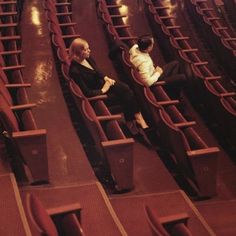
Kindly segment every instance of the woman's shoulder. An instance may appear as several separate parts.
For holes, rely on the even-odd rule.
[[[69,67],[69,72],[70,76],[73,76],[73,74],[77,74],[80,73],[81,70],[80,65],[79,63],[74,60],[72,60]]]
[[[71,62],[69,68],[71,70],[80,70],[81,66],[82,67],[80,63],[79,63],[75,60],[71,60]]]

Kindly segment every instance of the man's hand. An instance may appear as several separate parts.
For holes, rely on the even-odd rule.
[[[106,82],[110,83],[111,87],[112,86],[114,85],[116,81],[112,79],[107,76],[105,76],[104,79]]]
[[[157,66],[155,70],[157,72],[161,75],[163,72],[162,68],[158,66]]]
[[[102,94],[104,94],[110,89],[111,85],[112,84],[108,81],[106,81],[101,90],[102,92]]]

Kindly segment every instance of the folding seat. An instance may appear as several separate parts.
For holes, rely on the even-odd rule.
[[[61,31],[65,34],[72,34],[72,32],[75,34],[74,30],[75,31],[74,27],[78,24],[77,23],[70,21],[64,23],[60,23],[58,22],[58,18],[53,14],[49,15],[51,14],[48,15],[46,12],[49,23],[50,22],[52,22],[60,27]]]
[[[160,121],[159,128],[160,132],[166,134],[162,136],[165,144],[168,144],[168,148],[175,154],[176,162],[191,185],[198,194],[199,196],[210,197],[214,196],[216,193],[216,178],[218,158],[219,149],[216,147],[199,146],[199,136],[193,136],[186,138],[183,131],[194,124],[190,122],[185,124],[178,127],[179,126],[174,125],[169,117],[163,110],[159,110],[160,116]],[[196,145],[194,148],[190,146],[190,143]]]
[[[102,12],[106,12],[110,9],[114,9],[119,8],[123,5],[120,4],[118,4],[114,1],[112,1],[114,2],[110,1],[108,3],[104,0],[99,0],[97,1],[98,3],[98,10]]]
[[[5,85],[10,86],[12,85],[10,84],[15,84],[20,86],[18,87],[23,86],[24,88],[24,86],[20,84],[25,84],[23,80],[22,74],[20,70],[5,71],[5,72],[3,71],[1,67],[0,68],[0,78],[4,83]],[[27,87],[30,85],[25,86]],[[10,72],[12,73],[9,73]]]
[[[54,4],[53,1],[46,1],[49,3],[45,3],[47,12],[46,13],[48,18],[51,19],[56,17],[58,19],[59,23],[68,23],[72,21],[71,17],[73,12],[69,11],[68,7],[64,5],[63,8],[56,8],[55,2]]]
[[[52,22],[50,22],[48,26],[49,26],[49,29],[51,33],[56,35],[57,37],[61,37],[64,41],[67,47],[71,44],[72,40],[78,37],[80,37],[80,35],[78,34],[73,34],[75,33],[69,34],[63,34],[59,26],[56,24]]]
[[[4,51],[11,51],[18,50],[19,46],[19,43],[21,39],[21,36],[17,35],[6,35],[8,36],[3,35],[5,36],[0,36],[0,40],[2,45],[3,45]]]
[[[0,56],[5,56],[5,57],[13,55],[17,55],[21,53],[23,51],[21,50],[16,49],[12,50],[7,50],[4,48],[4,44],[3,46],[1,39],[0,41]]]
[[[66,236],[83,236],[84,234],[80,221],[80,215],[81,207],[79,203],[76,203],[68,205],[64,205],[56,208],[50,209],[46,209],[41,202],[36,196],[31,193],[27,193],[23,198],[25,212],[28,220],[32,235],[39,236],[47,235],[50,236],[57,236],[61,235]]]
[[[35,181],[48,180],[48,164],[47,155],[46,134],[46,130],[42,129],[37,129],[37,127],[31,111],[30,109],[36,105],[34,104],[26,104],[14,106],[9,106],[4,98],[2,94],[0,94],[0,121],[2,126],[6,132],[7,136],[17,149],[23,158],[25,163],[29,168]]]
[[[3,80],[1,78],[0,80],[0,90],[1,94],[5,97],[5,99],[10,107],[11,105],[16,104],[24,104],[29,102],[28,96],[26,90],[24,90],[32,85],[28,83],[14,84],[5,84]]]
[[[57,50],[57,56],[61,63],[61,64],[65,64],[68,68],[70,64],[69,56],[66,49],[64,48],[66,47],[58,47]]]
[[[71,4],[72,6],[71,2],[57,2],[54,0],[44,0],[43,6],[45,10],[59,12],[65,12],[65,8],[70,8],[71,11]]]
[[[17,11],[15,10],[8,10],[4,9],[3,11],[1,4],[0,7],[0,31],[2,36],[4,35],[6,36],[11,35],[15,35],[17,31],[17,25],[18,27],[17,18]]]
[[[66,56],[65,52],[66,52],[68,56],[69,49],[69,45],[67,46],[61,36],[61,35],[56,34],[52,34],[51,36],[52,44],[54,45],[56,54],[57,54],[58,58],[59,59],[61,63],[65,63]]]
[[[24,68],[26,66],[22,65],[12,65],[13,59],[14,61],[18,61],[17,58],[13,58],[10,60],[9,58],[10,63],[8,64],[12,64],[8,66],[5,65],[5,61],[3,59],[1,55],[0,57],[0,65],[2,70],[5,71],[20,70]]]
[[[158,217],[154,210],[150,208],[147,204],[144,208],[145,213],[148,224],[151,230],[153,236],[168,236],[172,235],[185,236],[192,236],[192,234],[187,225],[189,217],[186,213],[182,213],[173,215],[171,215],[164,217]]]
[[[104,103],[100,100],[105,96],[100,96],[88,98],[84,97],[83,93],[73,80],[71,80],[69,85],[73,96],[78,108],[79,109],[87,127],[90,133],[93,138],[97,151],[100,153],[101,157],[106,157],[107,161],[108,161],[111,173],[117,185],[117,189],[133,189],[133,146],[134,140],[130,138],[126,138],[118,124],[117,120],[122,117],[119,115],[111,115]],[[93,102],[94,106],[94,110],[91,105],[89,101]],[[96,109],[97,114],[94,113]]]

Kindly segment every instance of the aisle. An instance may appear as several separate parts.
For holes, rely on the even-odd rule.
[[[37,103],[37,107],[34,111],[37,123],[40,128],[46,128],[48,135],[48,151],[49,165],[50,183],[58,185],[60,184],[79,183],[94,180],[96,179],[85,154],[83,148],[70,119],[70,115],[67,109],[61,89],[52,52],[50,38],[44,10],[42,5],[42,1],[32,0],[25,0],[22,15],[21,29],[22,39],[22,62],[26,67],[23,72],[25,82],[29,82],[33,85],[29,90],[30,101]]]

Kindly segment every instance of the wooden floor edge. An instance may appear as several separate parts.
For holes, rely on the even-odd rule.
[[[21,197],[19,191],[14,174],[10,173],[9,175],[13,186],[13,190],[15,195],[16,200],[20,214],[23,225],[26,235],[27,236],[32,236],[28,222],[24,211],[23,204],[21,200]]]
[[[197,216],[198,218],[209,233],[212,236],[216,236],[216,235],[212,229],[208,224],[201,214],[200,213],[193,203],[187,196],[184,192],[183,190],[180,190],[181,195],[182,195],[185,200],[191,207],[191,208]]]
[[[96,184],[98,188],[101,193],[106,205],[107,205],[108,208],[111,215],[120,231],[122,235],[123,236],[128,236],[128,235],[120,221],[117,216],[110,202],[108,197],[103,188],[99,182],[96,182]]]

